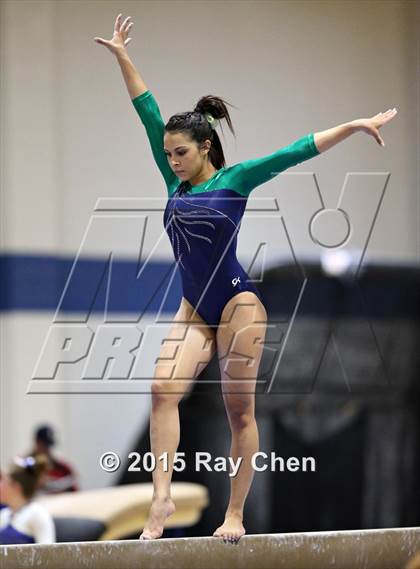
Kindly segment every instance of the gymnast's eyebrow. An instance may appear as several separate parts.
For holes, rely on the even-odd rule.
[[[174,149],[176,150],[182,149],[184,148],[188,148],[185,146],[179,146]],[[169,152],[165,147],[164,150],[165,152]]]

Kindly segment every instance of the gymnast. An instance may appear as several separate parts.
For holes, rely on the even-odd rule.
[[[39,487],[43,475],[47,469],[48,461],[45,455],[39,454],[34,456],[20,457],[15,457],[13,465],[8,473],[2,473],[0,483],[0,544],[5,545],[15,544],[54,543],[56,538],[54,522],[50,514],[43,505],[32,500]]]
[[[164,124],[156,101],[133,64],[127,52],[133,20],[120,14],[116,18],[112,40],[94,37],[97,43],[106,46],[118,61],[130,98],[146,130],[154,158],[166,184],[168,199],[163,221],[181,275],[183,296],[155,368],[152,386],[152,405],[150,421],[151,449],[156,458],[166,451],[170,459],[168,470],[159,460],[153,474],[153,496],[149,515],[140,539],[156,539],[162,535],[165,519],[176,511],[171,495],[173,460],[180,438],[178,404],[216,352],[220,366],[222,393],[231,431],[230,456],[235,460],[243,458],[239,473],[231,479],[231,493],[224,520],[213,534],[228,543],[236,543],[245,532],[243,524],[243,508],[254,477],[250,459],[260,446],[255,414],[255,386],[265,338],[267,315],[259,293],[238,261],[236,255],[237,236],[248,197],[252,190],[288,168],[318,155],[357,132],[363,132],[372,136],[380,145],[385,146],[378,129],[393,118],[397,111],[393,108],[369,118],[355,120],[320,132],[308,134],[269,155],[226,167],[222,145],[216,130],[223,119],[234,134],[226,100],[210,95],[201,97],[192,111],[174,115]]]

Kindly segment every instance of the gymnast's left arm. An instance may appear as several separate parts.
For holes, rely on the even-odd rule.
[[[248,196],[254,188],[270,180],[282,172],[289,168],[314,157],[325,151],[357,132],[364,132],[374,137],[379,144],[384,146],[384,142],[379,133],[379,129],[396,115],[397,111],[395,108],[368,118],[354,120],[323,131],[308,134],[294,141],[293,143],[279,149],[273,153],[256,159],[244,161],[225,170],[231,179],[233,187],[244,196]]]
[[[371,118],[357,119],[314,134],[314,142],[319,152],[324,152],[353,134],[357,132],[364,132],[372,136],[381,146],[386,146],[379,133],[379,129],[395,117],[398,111],[394,108],[385,112],[381,112]]]

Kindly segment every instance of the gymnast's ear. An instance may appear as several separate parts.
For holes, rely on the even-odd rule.
[[[208,154],[210,150],[211,146],[211,141],[208,139],[207,139],[200,145],[200,149],[204,154]]]

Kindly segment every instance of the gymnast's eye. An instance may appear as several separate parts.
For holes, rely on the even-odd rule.
[[[187,153],[189,151],[185,149],[174,152],[176,155],[181,156]],[[171,153],[169,151],[165,150],[164,149],[164,154],[165,152],[166,156],[170,157]]]

